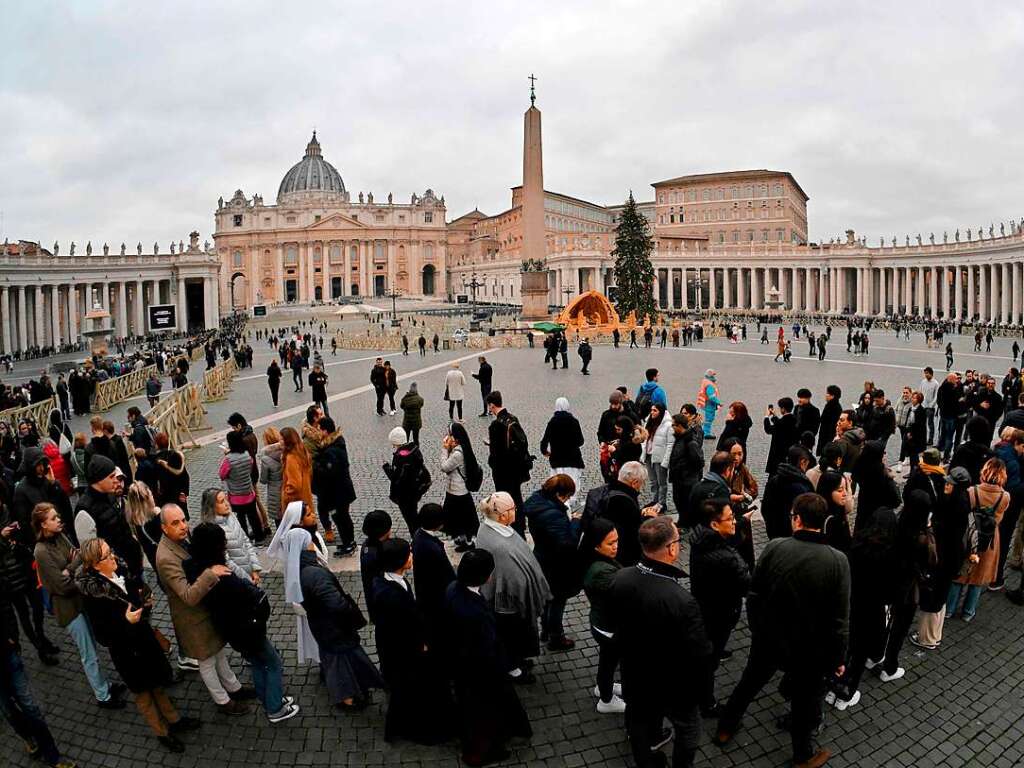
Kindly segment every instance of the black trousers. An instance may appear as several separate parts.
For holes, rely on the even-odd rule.
[[[491,391],[490,387],[485,388],[481,385],[482,411],[481,415],[485,415],[487,412],[487,406],[486,399]]]
[[[592,636],[598,645],[599,653],[598,657],[597,686],[599,690],[600,699],[606,703],[611,701],[613,695],[614,675],[619,662],[619,651],[614,639],[599,633],[592,625],[591,630]]]
[[[278,405],[279,393],[279,385],[280,383],[279,380],[275,383],[269,384],[273,404],[276,406]]]
[[[405,522],[409,531],[410,541],[419,527],[418,522],[418,506],[416,501],[408,500],[403,500],[398,506],[403,519]]]
[[[337,527],[340,545],[347,545],[354,542],[354,529],[350,513],[350,504],[337,504],[336,509],[319,502],[318,498],[318,511],[321,523],[326,531],[331,529],[331,521]]]
[[[262,539],[264,536],[263,528],[256,501],[254,500],[245,504],[231,504],[232,510],[236,516],[242,529],[250,539],[254,541]]]
[[[812,736],[822,717],[821,707],[824,694],[824,672],[807,665],[795,664],[792,668],[785,670],[791,702],[791,723],[790,727],[794,762],[803,762],[809,759],[814,753]],[[754,643],[745,668],[739,682],[729,698],[719,724],[721,729],[734,733],[749,705],[780,668],[779,662]]]
[[[303,381],[302,377],[301,370],[293,370],[293,382],[297,391],[303,391]]]
[[[379,388],[375,388],[376,400],[376,413],[379,415],[383,415],[384,411],[384,398],[386,393],[386,389],[377,387]]]
[[[463,401],[461,400],[449,400],[449,418],[453,419],[456,409],[458,413],[458,419],[462,421],[463,415]]]
[[[638,697],[630,697],[628,689],[624,691],[628,702],[625,717],[625,724],[637,768],[645,768],[664,765],[663,754],[659,751],[651,753],[651,748],[661,735],[663,719],[669,719],[675,731],[675,735],[671,765],[675,768],[689,768],[693,765],[702,730],[701,712],[696,704],[668,707],[651,704]]]

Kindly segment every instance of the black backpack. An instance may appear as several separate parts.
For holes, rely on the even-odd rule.
[[[638,395],[634,403],[637,414],[638,414],[642,420],[650,412],[652,401],[651,392],[654,390],[641,390]]]
[[[506,431],[507,454],[510,460],[520,471],[521,475],[524,480],[528,479],[533,467],[534,457],[529,451],[528,438],[519,421],[514,417],[510,417]]]
[[[580,522],[581,533],[588,530],[596,518],[603,516],[607,509],[610,500],[614,495],[627,496],[621,491],[612,489],[607,483],[588,490]]]

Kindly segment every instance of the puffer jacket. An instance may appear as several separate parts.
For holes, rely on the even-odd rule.
[[[674,441],[674,435],[672,429],[672,419],[666,413],[652,435],[648,431],[651,448],[648,454],[648,441],[644,442],[641,455],[641,461],[646,462],[649,457],[653,464],[662,464],[665,457],[671,450],[671,445]],[[646,430],[648,418],[644,425]]]
[[[706,624],[710,628],[720,627],[728,623],[730,627],[739,619],[743,601],[749,589],[751,580],[750,570],[740,554],[728,539],[704,524],[698,524],[690,536],[690,566],[691,592],[698,602]]]
[[[252,470],[253,460],[247,451],[238,453],[228,453],[223,459],[219,472],[219,476],[225,483],[225,490],[231,502],[243,504],[251,501],[255,491],[252,480]]]
[[[525,501],[524,510],[534,542],[534,554],[548,582],[552,592],[556,597],[569,598],[578,593],[581,587],[580,570],[576,555],[576,547],[580,534],[580,525],[578,520],[570,518],[565,505],[541,491],[536,491]]]
[[[238,577],[248,579],[252,573],[262,571],[258,556],[250,540],[241,527],[236,516],[232,513],[224,516],[215,514],[213,521],[224,530],[226,541],[227,564]]]
[[[280,519],[282,513],[281,506],[282,462],[281,456],[283,447],[281,443],[276,443],[265,446],[259,453],[259,466],[260,482],[267,487],[266,496],[266,503],[267,513],[276,520]]]

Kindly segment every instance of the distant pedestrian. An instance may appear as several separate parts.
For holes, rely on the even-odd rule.
[[[584,375],[589,375],[589,365],[591,361],[593,352],[592,348],[588,340],[585,337],[580,343],[577,352],[581,359],[582,363],[582,368],[581,373]]]
[[[483,406],[482,411],[479,416],[484,417],[488,416],[486,402],[487,395],[492,391],[492,367],[487,361],[485,356],[482,355],[478,357],[479,368],[477,372],[472,374],[473,378],[479,382]]]
[[[446,375],[444,400],[448,402],[450,419],[455,418],[455,412],[458,411],[458,422],[463,420],[463,403],[465,391],[465,377],[457,360],[451,363],[451,367]]]

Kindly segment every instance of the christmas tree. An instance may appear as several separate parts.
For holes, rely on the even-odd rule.
[[[649,233],[649,226],[645,217],[639,213],[631,191],[616,229],[616,240],[612,255],[615,260],[616,300],[617,310],[620,318],[624,318],[634,310],[637,322],[642,323],[645,315],[654,316],[656,311],[653,293],[654,269],[650,259],[653,248],[653,241]]]

